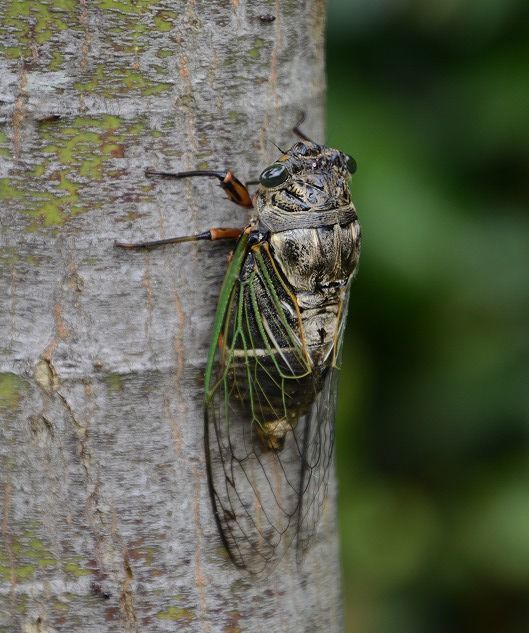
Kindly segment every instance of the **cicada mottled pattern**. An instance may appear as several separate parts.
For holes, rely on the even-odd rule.
[[[194,176],[214,176],[232,201],[254,211],[246,228],[216,228],[193,235],[136,244],[116,243],[121,248],[149,248],[187,241],[228,239],[237,240],[220,293],[205,373],[205,453],[212,508],[222,541],[234,565],[258,573],[273,566],[293,543],[301,555],[308,548],[316,532],[333,464],[336,384],[350,288],[358,266],[361,236],[357,215],[351,199],[349,181],[356,168],[354,160],[343,152],[310,141],[297,127],[293,130],[302,138],[262,172],[254,194],[229,171],[145,172],[152,177],[180,178]]]

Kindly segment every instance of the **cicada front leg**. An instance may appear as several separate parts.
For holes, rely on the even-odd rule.
[[[226,192],[228,199],[242,207],[249,208],[253,208],[253,202],[246,186],[238,179],[233,174],[230,170],[223,172],[203,170],[198,170],[183,172],[169,172],[147,169],[144,174],[148,177],[158,177],[170,179],[178,179],[190,177],[214,177],[218,179],[220,187]]]

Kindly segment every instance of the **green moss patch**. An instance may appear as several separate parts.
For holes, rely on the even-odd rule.
[[[12,410],[16,409],[24,393],[28,387],[28,383],[23,379],[13,373],[0,373],[0,410]]]

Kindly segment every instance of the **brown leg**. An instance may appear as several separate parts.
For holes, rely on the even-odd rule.
[[[127,249],[150,249],[165,245],[172,244],[205,240],[213,241],[227,239],[234,240],[238,239],[245,229],[233,228],[217,227],[197,234],[172,238],[150,241],[134,243],[114,242],[115,247]]]
[[[144,174],[148,177],[158,177],[172,179],[176,179],[201,176],[214,177],[220,181],[220,186],[227,194],[229,199],[235,203],[246,208],[252,208],[253,204],[249,193],[245,185],[235,177],[231,171],[221,172],[199,170],[184,172],[166,172],[147,169]]]

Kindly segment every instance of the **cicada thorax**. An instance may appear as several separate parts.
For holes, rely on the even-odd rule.
[[[271,247],[285,277],[294,292],[301,316],[301,325],[313,367],[318,368],[327,365],[336,350],[339,327],[349,286],[349,282],[357,266],[359,250],[359,227],[356,221],[342,226],[338,224],[324,227],[286,231],[271,235],[270,239]]]

